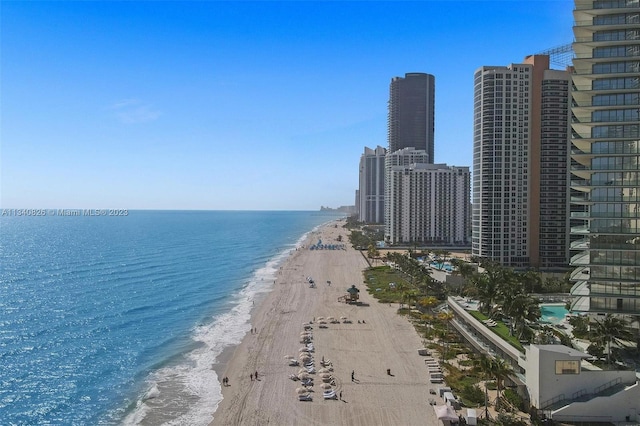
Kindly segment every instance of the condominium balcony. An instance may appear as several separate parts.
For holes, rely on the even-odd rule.
[[[589,239],[585,238],[586,239],[581,239],[573,241],[570,246],[571,251],[572,250],[588,250],[590,247],[590,243]]]
[[[590,292],[588,285],[588,281],[580,280],[573,285],[569,293],[573,296],[589,296]],[[583,279],[586,276],[588,279],[588,270],[580,270],[577,274],[574,272],[571,276],[572,281],[576,275],[580,276],[581,274]]]
[[[594,19],[588,20],[584,20],[583,19],[574,21],[573,29],[575,34],[577,28],[582,29],[589,29],[595,31],[611,30],[620,29],[627,29],[631,26],[636,25],[640,25],[638,22],[634,22],[633,23],[634,19],[628,19],[627,22],[618,22],[598,23],[594,23]],[[606,11],[602,11],[601,14],[606,14]]]
[[[593,59],[594,62],[609,62],[613,60],[620,60],[624,58],[637,58],[640,54],[636,53],[637,54],[625,53],[624,55],[608,56],[593,56],[593,52],[583,53],[574,52],[573,57],[574,60],[579,59]],[[607,42],[607,45],[617,44],[615,43]]]
[[[589,197],[589,194],[584,193],[584,195],[580,195],[572,196],[570,198],[570,202],[573,204],[585,205],[589,205],[593,203],[592,202]]]
[[[635,8],[639,7],[639,0],[615,0],[599,1],[589,1],[585,2],[577,1],[575,5],[575,10],[599,10],[616,9]]]
[[[590,260],[589,253],[588,251],[584,251],[577,254],[572,257],[569,262],[571,266],[584,266],[589,264]]]
[[[583,192],[588,192],[591,188],[591,184],[590,180],[572,180],[570,183],[570,188],[576,190]]]
[[[583,225],[585,226],[581,226],[571,227],[570,232],[573,235],[585,235],[590,233],[590,231],[589,226]]]
[[[570,215],[571,218],[576,219],[586,219],[590,218],[590,213],[588,212],[571,212]]]
[[[586,171],[590,171],[592,170],[590,166],[583,164],[575,162],[570,166],[570,171],[575,172]],[[575,154],[571,156],[576,160],[585,160],[590,162],[590,159],[594,156],[591,154]]]
[[[624,39],[610,40],[598,40],[594,39],[593,32],[590,36],[580,37],[575,37],[573,42],[580,43],[584,43],[595,46],[600,45],[611,45],[615,43],[620,43],[618,42],[626,43],[636,41],[639,39],[630,35]]]
[[[574,298],[571,305],[571,311],[584,312],[588,312],[590,309],[590,298],[587,296],[579,296],[575,298]]]

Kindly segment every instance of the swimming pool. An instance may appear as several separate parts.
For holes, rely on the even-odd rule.
[[[451,264],[447,262],[443,263],[437,262],[432,262],[428,265],[435,269],[444,270],[448,272],[452,272],[454,268]]]
[[[568,312],[564,304],[540,304],[541,316],[540,321],[544,323],[559,324],[565,317]]]

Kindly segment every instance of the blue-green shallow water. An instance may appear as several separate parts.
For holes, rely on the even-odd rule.
[[[337,214],[316,212],[230,212],[132,211],[125,217],[0,217],[0,424],[32,425],[159,424],[207,424],[220,399],[220,384],[211,366],[225,347],[238,344],[249,328],[249,315],[255,295],[269,290],[278,265],[303,235],[319,225],[338,218]]]

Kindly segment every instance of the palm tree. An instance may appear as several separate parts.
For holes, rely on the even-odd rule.
[[[524,286],[526,292],[529,293],[539,292],[542,288],[542,279],[540,273],[533,270],[529,270],[525,272],[518,274],[518,279]]]
[[[488,397],[487,380],[491,377],[490,373],[492,369],[492,363],[493,359],[489,357],[482,353],[481,357],[474,360],[474,368],[480,376],[484,379],[485,397],[485,420],[490,418],[488,409],[488,405],[489,401]]]
[[[437,316],[438,319],[446,324],[446,330],[442,333],[443,339],[443,344],[442,361],[444,361],[446,357],[448,339],[449,331],[449,323],[454,317],[453,313],[449,312],[440,312]]]
[[[498,358],[492,358],[485,355],[482,355],[476,362],[476,368],[485,379],[485,393],[486,391],[486,380],[492,378],[496,380],[497,389],[496,410],[498,411],[500,407],[500,400],[505,379],[514,372],[511,367],[504,359]]]
[[[438,304],[438,300],[434,297],[432,296],[428,296],[420,299],[418,303],[420,305],[427,309],[431,309],[433,307]]]
[[[625,320],[608,313],[602,320],[595,320],[591,325],[591,329],[594,341],[607,347],[607,362],[610,367],[611,364],[611,347],[612,343],[620,344],[633,338],[633,334],[629,331],[627,322]]]
[[[495,304],[497,293],[498,284],[496,281],[491,279],[485,272],[481,274],[475,274],[472,278],[472,283],[475,288],[476,295],[479,301],[479,311],[489,316]]]
[[[379,257],[380,255],[379,251],[374,244],[370,244],[368,247],[367,256],[368,258],[373,260],[375,265],[375,259]]]
[[[539,300],[525,294],[520,294],[514,298],[511,305],[512,309],[511,316],[513,323],[513,331],[516,332],[516,336],[520,339],[524,336],[527,329],[528,329],[527,322],[536,322],[540,319],[541,315],[539,304]]]
[[[447,261],[451,254],[449,251],[443,250],[434,250],[433,253],[436,257],[436,264],[438,269],[442,269],[444,265]]]
[[[494,358],[492,364],[492,368],[491,372],[496,379],[497,389],[496,407],[496,411],[500,411],[500,404],[502,396],[502,390],[504,382],[513,372],[511,367],[504,359],[500,358]]]
[[[466,279],[468,279],[476,272],[476,268],[475,268],[471,265],[465,262],[460,261],[458,267],[458,269],[459,275]]]

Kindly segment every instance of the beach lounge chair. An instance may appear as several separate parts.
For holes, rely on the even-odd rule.
[[[327,390],[323,392],[323,397],[325,400],[332,399],[336,400],[338,399],[337,395],[333,389],[329,390]]]
[[[298,396],[299,401],[311,401],[313,400],[311,395],[307,393],[308,394],[302,394]]]

